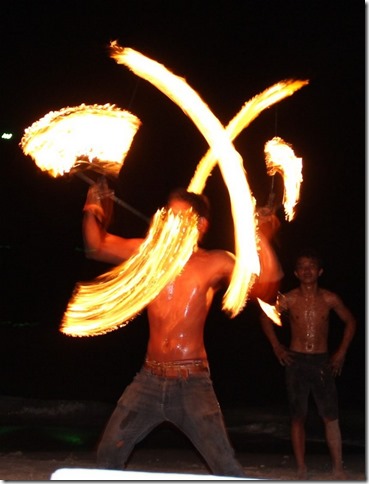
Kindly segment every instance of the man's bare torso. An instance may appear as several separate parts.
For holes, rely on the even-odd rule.
[[[229,278],[233,268],[233,257],[225,251],[205,251],[200,249],[193,254],[180,275],[161,292],[158,296],[148,307],[148,312],[150,331],[147,353],[148,360],[163,361],[168,361],[201,358],[206,358],[206,352],[204,344],[203,333],[207,315],[215,293],[221,283]]]
[[[335,302],[335,294],[322,288],[310,293],[304,293],[300,288],[296,288],[283,296],[281,302],[281,309],[288,309],[291,331],[291,336],[290,349],[294,351],[306,353],[322,353],[327,352],[327,346],[329,323],[329,314]]]

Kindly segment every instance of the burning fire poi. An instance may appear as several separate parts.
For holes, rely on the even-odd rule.
[[[96,167],[117,176],[132,142],[133,138],[141,123],[137,117],[129,112],[118,108],[114,105],[83,105],[64,108],[59,111],[52,111],[26,129],[20,143],[25,154],[31,156],[40,169],[55,177],[70,172],[73,168],[95,162]]]
[[[112,43],[112,56],[117,62],[125,65],[137,74],[150,82],[172,99],[192,120],[209,143],[210,150],[200,162],[188,189],[201,194],[207,178],[217,161],[229,192],[235,229],[236,262],[231,281],[223,300],[223,308],[232,318],[241,311],[246,303],[248,293],[260,268],[257,250],[258,246],[255,218],[255,201],[248,185],[242,159],[231,142],[262,110],[289,95],[305,85],[308,81],[287,81],[278,84],[260,94],[247,103],[225,129],[198,95],[183,79],[173,74],[160,64],[131,49],[119,47],[116,43]],[[61,331],[72,336],[85,336],[105,333],[124,325],[142,310],[165,286],[168,282],[176,277],[186,262],[196,242],[197,230],[193,219],[171,214],[163,218],[163,212],[158,212],[142,247],[138,254],[92,282],[78,285],[64,315]],[[131,143],[140,121],[131,114],[114,114],[115,106],[87,106],[86,121],[93,115],[97,127],[108,126],[106,115],[118,118],[127,118],[130,122],[127,145],[120,145],[112,155],[110,145],[125,127],[114,124],[114,136],[109,139],[109,151],[105,151],[98,142],[101,132],[95,138],[86,132],[85,142],[65,147],[66,141],[74,138],[71,134],[71,124],[67,128],[66,119],[71,116],[76,130],[79,138],[79,126],[85,123],[84,112],[85,105],[75,108],[67,108],[58,113],[50,113],[28,129],[21,143],[24,152],[31,155],[41,169],[45,169],[53,176],[61,175],[78,166],[79,158],[87,158],[106,170],[117,174]],[[289,168],[282,169],[278,161],[276,170],[286,177]],[[267,162],[271,171],[274,159],[269,155]],[[93,114],[88,110],[93,107]],[[58,129],[60,121],[63,125]],[[99,149],[95,149],[96,141]]]

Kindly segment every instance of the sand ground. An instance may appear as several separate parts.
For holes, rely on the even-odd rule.
[[[51,480],[52,473],[59,469],[71,469],[75,468],[92,469],[96,468],[93,452],[24,452],[19,451],[0,454],[0,478],[4,481],[40,481]],[[194,474],[208,474],[208,470],[196,452],[188,449],[165,449],[161,448],[153,449],[142,448],[134,451],[129,462],[127,470],[142,472],[160,472]],[[236,454],[250,479],[283,480],[297,480],[292,456],[278,453],[246,453],[242,452]],[[319,481],[332,480],[330,473],[330,463],[327,455],[309,455],[307,461],[309,468],[308,480]],[[365,455],[357,453],[345,456],[344,463],[350,481],[366,481],[366,468]]]

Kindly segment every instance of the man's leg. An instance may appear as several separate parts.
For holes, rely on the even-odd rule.
[[[305,418],[302,417],[298,418],[291,418],[291,438],[293,450],[296,462],[298,475],[298,479],[306,480],[307,476],[307,470],[305,462]]]
[[[290,430],[292,446],[297,467],[297,477],[301,480],[306,480],[307,473],[307,469],[305,461],[305,447],[306,443],[305,426],[306,417],[308,410],[308,401],[310,390],[310,355],[307,355],[293,352],[293,363],[285,367],[285,375],[287,392],[291,419],[291,426]]]
[[[342,444],[341,433],[338,419],[331,421],[333,420],[324,419],[325,431],[326,439],[327,443],[330,453],[332,461],[332,474],[335,479],[344,480],[348,479],[346,473],[343,468],[342,455]]]
[[[338,417],[338,397],[335,379],[330,368],[327,355],[325,360],[319,365],[312,391],[319,413],[324,423],[326,440],[329,450],[332,462],[332,471],[334,479],[343,480],[347,480],[347,476],[343,468],[342,455],[342,443],[341,434]]]
[[[194,377],[187,380],[181,380],[177,382],[178,387],[176,393],[173,388],[173,397],[168,414],[169,419],[188,437],[203,457],[212,472],[216,475],[234,477],[246,477],[245,471],[235,457],[233,448],[230,443],[222,414],[209,376]]]
[[[100,468],[111,469],[123,469],[135,445],[146,437],[148,433],[163,421],[162,412],[160,405],[161,398],[157,395],[160,393],[160,386],[154,384],[150,375],[141,372],[136,376],[134,380],[126,389],[120,399],[105,429],[97,450],[97,463]]]

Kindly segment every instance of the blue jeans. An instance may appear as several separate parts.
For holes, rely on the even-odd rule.
[[[144,368],[135,377],[133,381],[125,390],[108,422],[97,451],[97,462],[100,467],[110,469],[123,469],[135,445],[141,441],[156,427],[163,422],[171,422],[187,436],[198,450],[205,460],[213,474],[222,476],[245,477],[244,469],[235,458],[233,449],[230,443],[218,401],[215,394],[210,376],[207,371],[184,378],[167,378],[154,375]]]

